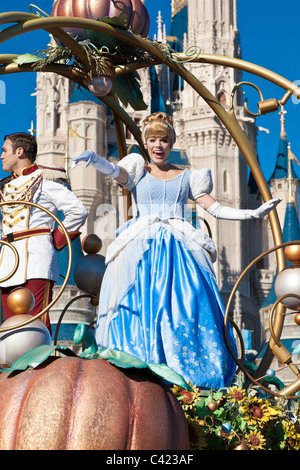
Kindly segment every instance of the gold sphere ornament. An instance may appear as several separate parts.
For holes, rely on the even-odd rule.
[[[294,264],[300,264],[300,244],[298,245],[288,245],[285,249],[285,255],[288,261]]]
[[[94,234],[90,234],[90,235],[85,236],[82,241],[82,249],[88,254],[95,254],[99,252],[101,250],[102,246],[102,241],[98,236]]]
[[[30,290],[26,288],[16,288],[8,295],[7,300],[7,305],[11,312],[12,312],[16,315],[23,314],[28,314],[33,308],[35,304],[35,300],[34,296]]]
[[[247,445],[245,441],[243,440],[242,440],[239,445],[234,448],[233,450],[249,450]]]
[[[15,328],[7,331],[0,332],[0,363],[10,367],[17,359],[30,350],[43,345],[51,345],[51,336],[49,331],[45,324],[40,320],[38,319],[31,322],[26,325],[20,327],[16,326],[29,319],[27,314],[21,314],[19,315],[15,315],[5,320],[1,327],[4,328],[15,326]]]
[[[294,320],[294,322],[298,325],[300,325],[300,312],[299,312],[295,315]]]
[[[207,406],[209,410],[213,412],[217,410],[218,408],[218,406],[216,402],[212,401],[210,401]]]
[[[94,306],[98,306],[99,304],[99,297],[92,297],[90,301],[91,305]]]
[[[285,307],[294,310],[300,310],[300,299],[293,297],[288,297],[288,294],[294,294],[300,296],[300,265],[291,265],[281,271],[278,275],[275,282],[275,293],[278,298],[287,295],[281,302]]]

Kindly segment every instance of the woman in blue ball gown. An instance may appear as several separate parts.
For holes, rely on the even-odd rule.
[[[219,388],[229,385],[236,369],[236,365],[226,345],[224,334],[224,308],[217,286],[212,263],[216,260],[216,251],[213,241],[200,229],[196,229],[186,221],[184,211],[189,199],[199,204],[216,218],[239,220],[264,216],[275,207],[279,199],[269,201],[256,210],[242,210],[221,206],[210,194],[213,187],[210,169],[205,168],[193,171],[176,167],[167,160],[176,139],[172,118],[164,113],[155,113],[144,120],[143,137],[151,161],[148,165],[140,154],[129,154],[116,165],[90,151],[85,152],[73,160],[73,167],[80,161],[86,161],[85,166],[92,164],[101,172],[114,178],[132,192],[136,204],[137,216],[119,228],[116,238],[108,248],[106,256],[107,267],[101,286],[98,317],[95,336],[100,348],[111,348],[127,352],[146,362],[165,363],[193,385],[203,388]],[[235,352],[235,341],[229,326],[228,338]]]

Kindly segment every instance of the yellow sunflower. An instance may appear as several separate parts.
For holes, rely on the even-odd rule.
[[[175,386],[171,389],[175,395],[175,396],[179,398],[179,401],[182,406],[184,410],[195,410],[195,402],[199,400],[200,398],[200,389],[195,386],[193,386],[189,381],[189,385],[192,387],[193,391],[181,388],[180,386],[174,385]]]
[[[236,386],[234,386],[230,388],[227,390],[231,402],[241,404],[241,402],[243,402],[246,396],[246,394],[245,390],[239,388]]]
[[[264,445],[266,441],[266,440],[261,433],[262,432],[255,430],[257,431],[252,431],[248,433],[245,437],[247,444],[248,448],[251,450],[262,450],[264,449]]]
[[[284,420],[283,423],[284,429],[287,436],[287,444],[294,450],[300,450],[300,434],[298,433],[295,425],[288,421]]]
[[[243,402],[240,408],[243,413],[248,425],[258,426],[261,427],[270,421],[278,419],[281,413],[280,409],[272,405],[266,400],[261,399],[257,397],[250,397],[248,400]]]

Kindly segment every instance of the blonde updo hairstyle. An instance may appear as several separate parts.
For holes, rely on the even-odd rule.
[[[145,118],[143,122],[143,138],[145,145],[148,137],[157,137],[166,138],[171,141],[171,146],[175,144],[176,136],[175,131],[173,125],[173,118],[165,113],[161,112],[157,112],[150,115]]]

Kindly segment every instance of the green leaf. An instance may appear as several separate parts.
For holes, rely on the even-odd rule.
[[[104,46],[110,49],[111,54],[113,52],[112,49],[115,49],[121,42],[119,39],[109,35],[95,31],[91,30],[87,30],[87,34],[89,39],[96,47],[100,48]],[[121,29],[127,29],[128,23],[124,12],[121,12],[119,16],[111,18],[109,17],[104,17],[102,22]]]
[[[16,371],[22,371],[28,368],[35,368],[48,359],[51,354],[56,350],[58,350],[64,354],[70,356],[75,356],[75,353],[71,350],[69,348],[53,346],[54,345],[42,345],[38,347],[28,351],[18,358],[14,362],[9,368],[0,367],[0,371],[8,373]]]
[[[27,63],[32,63],[36,62],[40,60],[40,58],[34,55],[27,53],[26,54],[18,56],[16,59],[13,59],[13,62],[19,65],[21,65]]]
[[[125,13],[122,11],[119,16],[115,17],[104,17],[102,21],[103,22],[123,29],[127,29],[128,23]]]
[[[195,404],[195,414],[198,418],[203,419],[210,414],[207,407],[207,402],[206,398],[200,398]]]
[[[246,430],[247,424],[247,422],[243,419],[240,417],[239,417],[234,420],[234,423],[237,429],[241,431],[241,432]]]
[[[140,78],[138,72],[134,71],[124,75],[120,75],[114,82],[113,86],[112,91],[116,93],[123,104],[126,108],[129,104],[134,110],[146,110],[147,106],[143,99],[143,96],[141,91],[139,82]]]
[[[214,413],[214,417],[215,416],[220,419],[220,420],[225,419],[226,415],[226,411],[225,408],[221,408],[217,409]]]
[[[218,391],[218,392],[213,393],[213,397],[214,401],[217,401],[222,398],[224,394],[223,393]]]
[[[162,378],[172,384],[175,384],[185,389],[189,390],[193,390],[186,382],[181,375],[177,373],[171,369],[165,364],[147,363],[136,357],[126,352],[112,349],[98,349],[97,355],[99,358],[104,359],[117,366],[123,368],[131,368],[144,369],[148,368],[153,374]]]

